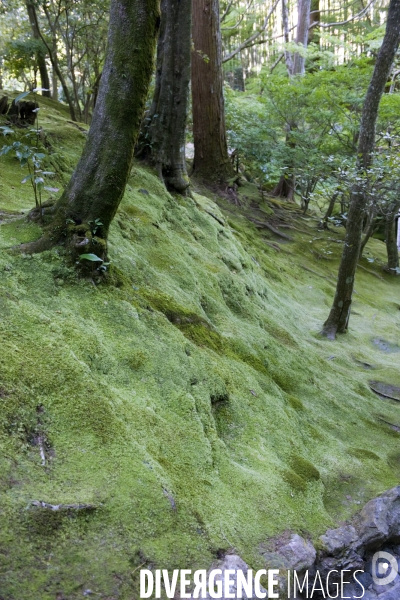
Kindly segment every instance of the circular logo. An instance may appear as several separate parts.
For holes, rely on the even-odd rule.
[[[382,586],[387,585],[394,581],[398,573],[398,566],[397,559],[389,553],[384,551],[380,551],[375,553],[372,559],[372,577],[375,584]]]

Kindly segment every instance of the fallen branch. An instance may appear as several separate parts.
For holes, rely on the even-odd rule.
[[[267,222],[262,222],[255,219],[249,217],[249,220],[256,224],[256,226],[263,227],[268,229],[278,236],[291,241],[292,239],[291,237],[281,232],[277,229]]]
[[[80,511],[78,510],[85,511],[83,510],[89,511],[98,509],[99,505],[81,503],[73,504],[63,504],[53,505],[49,503],[42,501],[32,500],[31,504],[36,507],[46,509],[53,511],[66,510],[75,510]]]

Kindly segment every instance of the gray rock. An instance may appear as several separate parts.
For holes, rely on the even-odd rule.
[[[224,580],[225,571],[229,570],[238,571],[242,571],[246,577],[249,568],[247,564],[243,561],[239,555],[235,554],[227,554],[224,558],[213,563],[208,572],[215,569],[220,569],[223,574],[215,576],[215,582]],[[237,598],[237,592],[236,577],[231,575],[232,584],[229,587],[229,594],[233,593],[235,598]],[[248,597],[243,590],[243,599],[250,600],[254,597]],[[260,585],[261,592],[266,592],[266,590]],[[211,599],[208,591],[206,598]],[[224,596],[220,600],[226,600]]]
[[[358,538],[356,530],[353,526],[344,526],[337,529],[331,529],[327,531],[325,535],[320,536],[323,548],[329,555],[336,556],[342,553],[343,551],[348,549]]]
[[[357,526],[357,530],[359,538],[357,545],[365,549],[376,548],[386,542],[392,541],[397,544],[400,540],[400,485],[394,488],[367,503],[361,511]]]
[[[397,585],[393,587],[389,590],[382,593],[378,595],[379,600],[399,600],[400,596],[400,584],[397,584]]]
[[[303,571],[310,568],[314,563],[316,559],[316,550],[310,541],[306,540],[297,534],[293,534],[288,543],[285,544],[278,549],[278,554],[284,557],[289,569],[299,571]]]

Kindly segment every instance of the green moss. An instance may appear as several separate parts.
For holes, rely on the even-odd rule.
[[[291,407],[295,410],[297,411],[301,411],[304,410],[304,406],[302,402],[297,398],[296,397],[289,394],[288,393],[287,398],[288,402]]]
[[[353,456],[356,458],[363,460],[368,460],[366,459],[375,460],[380,460],[380,457],[375,453],[369,450],[361,448],[349,448],[348,453],[349,451],[349,455]]]
[[[330,307],[341,245],[332,243],[329,232],[319,232],[314,242],[315,221],[301,222],[299,228],[312,234],[292,230],[293,240],[276,251],[246,218],[247,205],[234,206],[198,195],[175,202],[152,169],[134,166],[122,204],[110,230],[109,253],[113,264],[101,286],[79,278],[57,249],[37,255],[23,256],[5,249],[38,236],[41,229],[16,215],[33,204],[28,189],[18,185],[22,175],[15,160],[0,161],[0,309],[2,317],[0,328],[0,500],[1,554],[7,578],[0,593],[7,598],[54,600],[58,593],[71,600],[78,600],[86,588],[103,597],[134,598],[138,596],[138,574],[142,564],[163,568],[208,568],[219,549],[233,546],[252,568],[266,567],[257,549],[261,542],[288,529],[305,533],[315,540],[328,528],[351,517],[367,499],[397,484],[400,470],[398,451],[398,404],[383,400],[369,390],[370,372],[352,359],[375,365],[380,379],[398,385],[398,354],[383,352],[372,339],[393,340],[393,331],[400,326],[399,280],[385,282],[360,270],[349,334],[330,344],[317,335]],[[68,120],[65,109],[48,100],[42,120],[54,153],[66,158],[54,183],[60,187],[78,158],[83,136]],[[89,503],[102,508],[88,515],[57,514],[52,522],[31,508],[32,499],[61,504]],[[367,251],[383,263],[386,249],[373,239]],[[45,437],[46,466],[42,466],[37,432]],[[334,253],[332,263],[316,258],[332,246]],[[221,216],[224,227],[208,213]],[[377,447],[381,460],[372,459]]]
[[[317,481],[320,479],[320,475],[319,470],[315,468],[313,464],[299,455],[294,455],[290,458],[289,463],[293,470],[298,476],[307,481]]]
[[[287,469],[283,471],[282,476],[283,480],[291,487],[293,491],[298,492],[304,492],[307,486],[307,482],[303,478],[293,471]]]
[[[217,332],[213,331],[202,323],[196,324],[187,324],[183,323],[177,325],[180,330],[187,338],[200,347],[204,347],[219,353],[222,351],[222,343],[221,336]]]

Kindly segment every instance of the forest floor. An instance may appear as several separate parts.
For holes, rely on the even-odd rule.
[[[318,230],[318,215],[303,216],[294,206],[261,197],[253,185],[242,187],[239,206],[198,189],[192,198],[171,197],[153,171],[135,164],[110,236],[111,273],[108,282],[99,285],[77,278],[74,268],[67,265],[59,248],[33,256],[12,251],[13,246],[39,237],[40,227],[25,220],[34,200],[17,161],[9,155],[0,161],[0,565],[0,596],[7,600],[73,600],[92,593],[107,600],[138,598],[139,568],[208,568],[219,553],[233,547],[253,569],[266,568],[260,550],[268,539],[290,530],[316,541],[325,530],[352,517],[367,500],[400,482],[400,405],[370,390],[371,381],[399,386],[400,280],[384,274],[385,250],[383,243],[372,239],[358,271],[349,333],[331,343],[318,335],[331,306],[344,230]],[[64,109],[44,99],[40,119],[47,140],[48,166],[58,173],[51,185],[61,189],[79,156],[86,135],[71,123]]]

